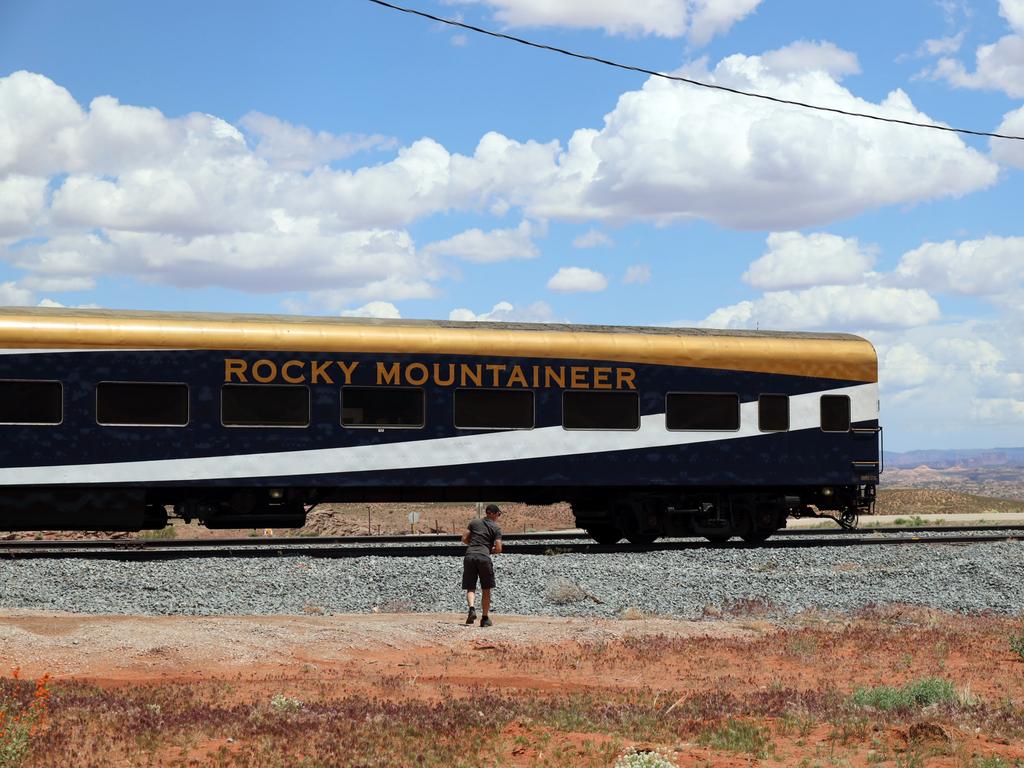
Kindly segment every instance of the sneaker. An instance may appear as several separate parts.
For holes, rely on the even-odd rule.
[[[469,608],[467,618],[465,623],[468,625],[474,624],[476,620],[476,613],[475,608]]]
[[[480,626],[483,627],[487,627],[492,626],[492,622],[489,616],[485,615],[481,617]]]

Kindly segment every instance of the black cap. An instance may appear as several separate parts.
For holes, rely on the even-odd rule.
[[[501,515],[501,511],[499,507],[495,504],[489,504],[485,509],[485,514],[492,514]]]

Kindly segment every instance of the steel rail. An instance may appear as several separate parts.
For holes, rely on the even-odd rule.
[[[417,546],[377,546],[297,545],[293,540],[287,544],[264,541],[244,546],[226,544],[220,539],[220,546],[192,548],[184,547],[163,547],[167,542],[153,542],[154,546],[127,548],[80,548],[80,542],[61,542],[61,547],[26,549],[12,549],[0,544],[0,559],[75,559],[141,561],[175,560],[188,558],[237,557],[309,557],[322,558],[462,556],[464,547],[453,544],[428,544]],[[580,543],[537,543],[507,544],[503,551],[507,554],[552,555],[576,553],[590,554],[638,553],[711,549],[792,549],[816,547],[860,546],[900,544],[969,544],[1014,541],[1024,541],[1024,530],[1016,529],[1014,533],[920,537],[912,535],[855,537],[846,535],[823,538],[797,537],[790,540],[770,540],[754,546],[738,540],[715,545],[704,540],[666,541],[648,545]]]
[[[0,550],[73,548],[80,549],[108,548],[112,549],[197,548],[281,546],[315,545],[384,544],[433,544],[458,542],[461,537],[451,534],[411,534],[405,535],[306,537],[262,537],[190,539],[90,539],[76,540],[58,539],[42,540],[32,539],[0,541]],[[991,532],[1024,531],[1024,522],[1016,525],[988,525],[893,527],[867,527],[854,529],[830,528],[805,528],[781,529],[773,534],[772,539],[779,537],[850,536],[869,534],[897,534]],[[570,531],[508,533],[503,536],[503,541],[591,541],[589,534]],[[696,536],[686,537],[664,537],[663,543],[685,538],[702,539]]]

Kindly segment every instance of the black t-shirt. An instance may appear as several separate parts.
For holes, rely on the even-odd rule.
[[[468,527],[470,534],[466,555],[489,555],[496,540],[500,539],[502,535],[501,530],[498,524],[488,519],[474,519],[469,522]]]

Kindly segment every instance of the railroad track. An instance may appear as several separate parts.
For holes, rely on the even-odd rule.
[[[0,541],[0,559],[80,559],[146,561],[223,557],[277,557],[302,556],[319,558],[461,556],[465,548],[454,535],[410,535],[400,536],[309,537],[177,540],[149,539],[75,540],[30,540]],[[784,529],[757,548],[772,549],[927,544],[962,544],[1024,540],[1024,526],[932,526],[911,528],[833,529]],[[664,539],[649,545],[599,545],[580,533],[525,533],[505,535],[504,553],[542,555],[577,553],[598,554],[711,549],[745,549],[752,547],[739,539],[716,545],[702,539]]]

